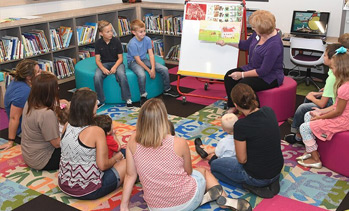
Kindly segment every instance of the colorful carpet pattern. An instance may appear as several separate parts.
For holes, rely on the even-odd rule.
[[[280,178],[281,184],[281,189],[279,195],[271,199],[262,199],[244,190],[240,185],[234,186],[223,184],[225,190],[230,197],[237,198],[238,197],[247,199],[256,210],[305,210],[309,211],[316,210],[335,210],[349,191],[349,178],[343,176],[324,168],[317,170],[300,167],[296,162],[295,158],[304,153],[304,146],[289,145],[282,140],[282,148],[285,164]],[[9,150],[0,152],[0,210],[12,210],[36,198],[42,194],[72,207],[82,210],[119,210],[122,192],[122,187],[106,196],[97,200],[89,201],[78,200],[68,196],[61,192],[57,185],[57,171],[37,171],[30,168],[25,164],[21,155],[21,149],[19,144]],[[223,101],[218,101],[210,105],[186,118],[179,117],[171,115],[169,117],[175,126],[177,136],[187,139],[192,155],[193,166],[209,168],[208,163],[204,161],[196,154],[193,139],[200,136],[204,144],[215,146],[220,139],[226,135],[222,130],[220,126],[220,117],[223,111]],[[118,138],[122,143],[124,148],[135,127],[139,108],[128,109],[124,106],[105,106],[103,111],[97,112],[100,114],[109,114],[114,120],[116,133]],[[143,198],[143,194],[141,184],[137,183],[134,187],[130,204],[131,210],[147,210],[147,206]],[[223,210],[217,206],[214,202],[201,206],[196,210]],[[0,144],[7,141],[3,139],[0,139]]]

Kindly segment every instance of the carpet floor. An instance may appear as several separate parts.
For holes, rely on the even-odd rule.
[[[282,170],[280,179],[281,189],[279,194],[271,199],[263,199],[246,191],[239,185],[233,186],[222,183],[225,190],[230,197],[237,198],[243,198],[249,201],[256,211],[275,210],[305,210],[309,211],[316,210],[344,210],[349,209],[349,178],[338,174],[324,167],[320,169],[311,169],[298,166],[295,158],[304,153],[304,147],[300,145],[291,145],[281,140],[281,146],[285,162]],[[0,151],[0,210],[109,210],[119,210],[122,188],[117,189],[108,195],[97,200],[85,201],[75,199],[63,193],[57,186],[57,177],[58,171],[37,171],[30,168],[23,161],[20,144],[6,151]],[[184,105],[181,98],[177,99],[166,96],[160,96],[164,101],[169,114],[169,118],[175,126],[177,136],[187,139],[191,152],[192,163],[194,167],[200,167],[209,168],[208,162],[203,160],[196,154],[193,140],[200,136],[204,144],[215,146],[226,135],[222,130],[220,124],[221,115],[224,110],[224,101],[215,101],[211,103],[204,101],[200,103],[187,101]],[[107,114],[114,120],[117,137],[125,148],[130,135],[134,132],[139,110],[137,107],[130,109],[123,105],[107,105],[98,110],[98,114]],[[142,185],[138,182],[133,189],[130,205],[131,210],[148,210],[143,197]],[[196,210],[223,210],[213,202],[202,206]],[[197,83],[197,86],[180,87],[183,92],[191,92],[203,87],[203,84]],[[285,122],[279,126],[282,136],[289,132],[290,126]],[[6,142],[7,129],[0,130],[0,144]],[[177,80],[175,69],[170,69],[172,84]],[[301,103],[304,97],[297,96],[297,106]],[[183,80],[192,80],[184,76]],[[69,99],[64,94],[60,97]],[[214,86],[209,85],[209,91]]]

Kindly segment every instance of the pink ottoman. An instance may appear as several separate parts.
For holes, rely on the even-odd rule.
[[[296,91],[297,85],[296,81],[289,77],[285,76],[284,79],[283,84],[279,87],[271,89],[258,92],[257,93],[260,103],[260,107],[266,106],[271,107],[274,111],[279,122],[286,120],[294,115],[295,110],[296,98]]]
[[[332,139],[329,141],[325,141],[317,140],[318,148],[318,150],[320,154],[320,158],[324,166],[338,173],[347,177],[349,177],[349,155],[348,151],[349,147],[349,131],[345,131],[345,132],[338,133],[334,135]]]

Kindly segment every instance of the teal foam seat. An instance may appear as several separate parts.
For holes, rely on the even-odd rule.
[[[91,57],[78,62],[75,66],[75,74],[76,88],[78,89],[83,87],[87,87],[95,91],[94,82],[94,77],[97,66],[95,61],[95,57]],[[104,81],[103,87],[106,100],[105,103],[125,103],[121,97],[121,89],[113,74],[105,78]],[[125,52],[123,55],[123,61],[126,70],[126,74],[128,81],[131,93],[131,98],[134,103],[140,101],[140,94],[139,90],[138,81],[136,74],[128,68],[127,61],[127,55]],[[148,73],[146,73],[146,90],[148,94],[148,99],[158,96],[163,93],[163,81],[161,75],[157,72],[155,79],[151,79]],[[165,66],[164,60],[160,57],[155,55],[155,61]]]

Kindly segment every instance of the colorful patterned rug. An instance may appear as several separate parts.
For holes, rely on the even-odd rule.
[[[335,210],[349,191],[349,179],[326,168],[318,169],[320,170],[304,168],[296,164],[295,158],[304,152],[304,146],[290,145],[282,141],[282,148],[285,164],[280,178],[281,188],[279,195],[271,199],[262,199],[244,190],[240,185],[232,186],[221,183],[229,196],[234,198],[241,197],[249,201],[256,210],[305,210],[309,211],[316,210]],[[0,152],[0,210],[12,210],[21,206],[25,209],[26,204],[44,197],[58,201],[69,206],[82,210],[119,210],[122,188],[120,188],[106,196],[97,200],[89,201],[78,200],[68,196],[61,192],[57,185],[57,171],[36,171],[25,165],[21,154],[20,144],[8,150]],[[226,135],[220,127],[220,117],[223,111],[223,101],[218,101],[210,105],[186,118],[170,115],[169,117],[176,129],[176,135],[187,139],[192,155],[192,162],[194,167],[208,167],[207,161],[204,161],[196,154],[193,139],[200,136],[204,144],[215,146],[219,140]],[[138,108],[129,109],[123,106],[105,106],[103,111],[99,111],[99,114],[108,114],[113,118],[118,139],[125,145],[135,129],[138,113]],[[141,184],[137,183],[134,187],[130,204],[131,210],[147,210],[146,202],[142,199],[143,194]],[[222,210],[213,202],[197,208],[197,210]],[[0,138],[0,144],[6,141]]]

